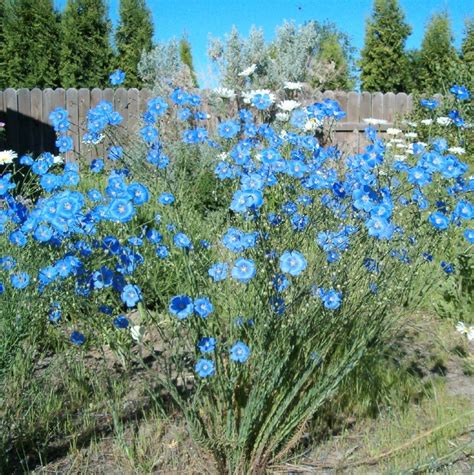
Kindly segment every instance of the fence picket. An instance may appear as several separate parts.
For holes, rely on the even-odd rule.
[[[42,119],[43,121],[43,92],[40,88],[35,88],[31,90],[31,107],[32,129],[32,150],[35,151],[43,148]]]
[[[66,91],[66,110],[68,111],[70,123],[71,123],[68,136],[69,135],[73,138],[74,148],[72,152],[68,152],[66,156],[66,161],[75,161],[75,155],[79,149],[79,117],[78,96],[78,92],[76,88],[71,88]]]
[[[98,156],[103,157],[110,142],[109,138],[97,146],[82,144],[82,138],[87,129],[87,113],[90,107],[94,107],[102,100],[110,102],[123,117],[123,121],[117,132],[124,134],[134,134],[140,126],[140,117],[145,111],[153,92],[149,89],[103,89],[95,88],[91,90],[83,88],[65,90],[61,88],[40,90],[36,88],[32,90],[22,89],[16,90],[10,88],[0,92],[0,121],[6,122],[6,136],[3,145],[20,153],[30,149],[35,156],[44,151],[58,153],[55,145],[56,135],[49,121],[49,113],[57,107],[66,108],[69,114],[71,124],[70,135],[73,139],[75,154],[80,154],[89,160]],[[357,136],[365,127],[364,119],[369,117],[387,120],[388,124],[381,127],[381,131],[392,125],[394,120],[401,115],[413,110],[413,97],[404,93],[380,93],[332,91],[316,92],[310,97],[306,97],[303,102],[308,103],[318,102],[327,98],[336,100],[346,113],[346,117],[336,125],[336,142],[347,140],[358,144],[362,143]],[[211,129],[215,122],[215,117],[208,122]],[[68,153],[66,159],[71,160],[76,155]],[[206,111],[210,108],[204,102],[202,110]],[[438,100],[443,98],[439,95],[434,95]],[[202,96],[207,97],[204,90]]]

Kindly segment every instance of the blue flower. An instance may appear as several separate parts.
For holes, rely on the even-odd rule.
[[[209,270],[208,271],[208,275],[213,278],[214,282],[218,282],[223,280],[226,279],[227,275],[228,268],[228,264],[226,263],[218,262],[220,263],[213,264]]]
[[[204,337],[199,340],[199,341],[197,345],[198,349],[203,353],[208,353],[213,352],[216,346],[216,341],[214,338],[210,337]]]
[[[169,254],[169,250],[168,249],[165,245],[160,245],[162,246],[158,246],[155,251],[157,256],[163,259],[167,258]]]
[[[82,345],[85,343],[85,336],[81,333],[77,331],[73,331],[70,336],[70,341],[75,345],[81,346]]]
[[[90,165],[90,170],[94,173],[98,173],[103,170],[104,166],[104,162],[102,159],[98,158],[99,159],[93,159]]]
[[[212,304],[208,298],[206,297],[202,297],[194,300],[194,312],[200,316],[202,318],[206,318],[213,312],[214,308]]]
[[[474,218],[474,206],[469,201],[465,200],[460,200],[456,205],[455,209],[454,210],[453,215],[455,218],[459,218],[463,220],[469,220]]]
[[[151,143],[155,142],[158,138],[158,132],[153,126],[149,125],[147,125],[140,130],[140,133],[143,139],[146,143]]]
[[[21,273],[13,274],[11,275],[10,280],[13,287],[17,289],[23,289],[29,285],[30,279],[29,275],[25,272],[19,272]]]
[[[430,110],[434,110],[440,104],[434,99],[421,99],[420,102],[421,106],[426,108]]]
[[[202,378],[205,378],[211,376],[215,374],[215,365],[213,361],[208,359],[200,358],[202,359],[199,359],[195,366],[195,370],[198,375]]]
[[[474,229],[466,229],[464,233],[464,236],[467,241],[472,244],[474,244]]]
[[[64,153],[72,150],[73,148],[73,140],[71,137],[62,135],[63,136],[58,137],[58,138],[55,143],[56,146],[59,150],[59,152]]]
[[[158,244],[162,241],[163,237],[160,232],[155,229],[150,228],[146,232],[146,237],[150,243],[154,244]]]
[[[161,97],[157,97],[150,99],[148,103],[148,110],[155,118],[163,116],[168,108],[169,107],[167,102]]]
[[[441,263],[441,267],[445,273],[449,275],[450,274],[454,273],[455,269],[454,265],[451,263],[447,263],[449,262],[442,261]]]
[[[51,323],[57,323],[61,318],[61,314],[60,305],[58,302],[54,302],[51,306],[49,313],[49,319]]]
[[[254,95],[251,99],[251,104],[255,107],[260,110],[264,110],[270,107],[273,101],[270,95],[266,93],[262,94],[259,93]]]
[[[240,341],[237,341],[232,347],[230,350],[230,356],[231,360],[236,362],[243,363],[247,361],[251,353],[251,352],[248,346],[244,343]]]
[[[190,109],[186,108],[182,108],[177,110],[177,116],[178,120],[182,121],[186,121],[188,119],[192,116],[192,113]]]
[[[112,200],[107,210],[108,218],[112,221],[123,223],[130,221],[133,217],[135,213],[135,209],[131,201],[127,199],[123,198],[118,198],[113,200]]]
[[[450,88],[450,92],[454,95],[455,95],[456,99],[461,100],[468,100],[470,97],[470,93],[466,87],[467,86],[461,85],[454,85]]]
[[[260,208],[263,204],[263,195],[261,191],[257,190],[237,190],[234,194],[230,207],[230,209],[237,213],[242,213],[248,210],[254,210]]]
[[[185,104],[188,100],[188,95],[183,89],[179,88],[175,88],[170,95],[171,100],[176,104],[181,105]]]
[[[123,156],[123,151],[122,147],[118,146],[111,146],[108,153],[108,158],[111,160],[115,161],[119,159]]]
[[[121,300],[129,307],[135,307],[138,302],[142,300],[142,297],[140,289],[138,286],[131,284],[127,284],[123,289],[121,295]]]
[[[11,233],[9,237],[9,241],[13,244],[19,247],[24,247],[27,243],[27,239],[26,235],[22,232],[18,230],[16,230]]]
[[[174,243],[178,248],[183,249],[192,249],[192,245],[191,241],[187,235],[181,232],[175,235],[173,239]]]
[[[131,183],[127,188],[127,193],[132,199],[134,204],[139,205],[146,203],[149,199],[149,193],[148,188],[144,185],[140,183]]]
[[[122,84],[125,80],[126,75],[125,72],[119,69],[117,69],[112,73],[110,74],[109,79],[110,83],[115,86]]]
[[[465,123],[464,119],[461,116],[458,110],[453,110],[448,113],[448,116],[453,122],[457,127],[464,127]]]
[[[227,120],[229,121],[222,122],[218,127],[218,132],[221,137],[229,139],[235,137],[238,133],[240,129],[240,125],[237,121],[231,120]]]
[[[394,226],[385,218],[376,216],[372,216],[365,222],[366,228],[367,226],[369,236],[375,237],[379,239],[391,239],[394,231]]]
[[[189,296],[185,295],[177,295],[170,300],[169,306],[169,310],[173,315],[177,316],[180,321],[188,317],[193,313],[194,309],[194,305],[192,300]]]
[[[328,309],[333,310],[337,309],[341,305],[342,299],[342,293],[336,291],[332,289],[327,291],[323,291],[325,290],[321,288],[319,294],[323,302],[324,307]]]
[[[173,194],[169,193],[163,193],[159,196],[158,201],[159,203],[164,205],[168,205],[173,203],[175,200],[175,198]]]
[[[251,279],[255,277],[256,273],[256,267],[254,261],[250,259],[243,258],[239,258],[235,262],[231,272],[232,277],[240,282],[244,283],[248,283]]]
[[[436,229],[440,230],[444,230],[448,229],[449,225],[449,219],[442,213],[438,211],[433,213],[429,216],[429,221]]]
[[[127,318],[123,315],[119,315],[118,317],[114,318],[113,323],[115,327],[119,329],[123,329],[128,328],[129,324],[129,322]]]
[[[306,269],[307,265],[307,261],[301,253],[297,251],[285,251],[280,258],[280,268],[282,272],[287,273],[293,276],[297,276]]]
[[[413,184],[415,184],[422,187],[427,185],[427,184],[431,183],[431,176],[426,169],[419,166],[417,166],[410,169],[408,173],[408,181]]]

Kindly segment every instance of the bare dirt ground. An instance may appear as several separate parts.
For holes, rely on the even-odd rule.
[[[455,331],[451,322],[443,322],[428,316],[417,316],[413,323],[405,327],[397,343],[400,356],[423,383],[434,383],[441,388],[433,400],[412,405],[407,411],[393,414],[382,407],[379,417],[350,421],[345,428],[294,456],[285,464],[271,469],[268,473],[318,473],[322,474],[343,473],[373,474],[384,473],[440,473],[473,474],[474,450],[474,382],[473,378],[474,356],[474,341],[469,344]],[[32,472],[36,474],[73,474],[122,475],[147,473],[212,474],[217,473],[211,459],[199,450],[188,437],[184,423],[178,417],[166,420],[156,414],[148,414],[138,408],[148,403],[138,388],[144,382],[139,374],[136,388],[124,398],[124,407],[129,407],[129,415],[113,429],[109,421],[96,433],[79,446],[70,446],[67,453],[44,465],[40,465]],[[419,458],[420,463],[409,470],[393,469],[399,465],[390,461],[402,457],[401,466]],[[470,413],[469,420],[456,421],[457,414]],[[432,462],[426,463],[423,459],[429,454],[433,452]],[[451,449],[439,449],[440,441]],[[403,459],[410,452],[412,458]]]

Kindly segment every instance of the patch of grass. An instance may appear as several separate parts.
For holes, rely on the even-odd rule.
[[[460,397],[451,396],[442,384],[434,384],[432,397],[423,399],[420,403],[401,408],[387,408],[375,419],[363,419],[357,422],[354,427],[346,430],[317,447],[301,461],[287,464],[279,468],[295,471],[313,470],[313,474],[325,470],[346,470],[355,474],[380,473],[420,473],[426,471],[439,469],[451,463],[472,462],[474,453],[473,436],[474,411],[469,401]]]

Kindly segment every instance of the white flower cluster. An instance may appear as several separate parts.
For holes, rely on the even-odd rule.
[[[253,98],[257,95],[268,95],[272,103],[275,102],[276,97],[275,94],[268,89],[257,89],[259,90],[244,91],[242,92],[242,96],[243,98],[245,103],[250,104]]]
[[[213,90],[214,93],[218,96],[222,98],[233,100],[236,96],[236,92],[232,89],[227,88],[223,87],[220,87]]]
[[[11,150],[3,150],[5,151],[0,151],[0,165],[8,164],[12,163],[14,159],[18,157],[17,153]]]
[[[460,334],[465,335],[469,341],[473,341],[474,339],[474,326],[472,325],[467,325],[463,322],[459,321],[456,325],[456,329]]]

